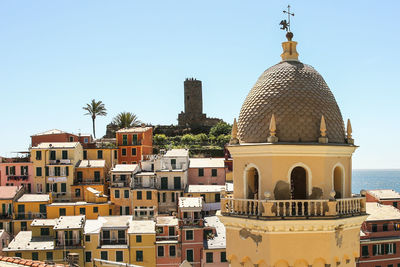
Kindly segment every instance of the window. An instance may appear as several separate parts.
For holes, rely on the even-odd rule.
[[[67,188],[66,183],[61,183],[61,192],[66,192],[67,190]]]
[[[125,239],[125,231],[123,230],[118,230],[118,239],[123,240]]]
[[[393,205],[396,209],[398,206],[398,202],[393,202]]]
[[[186,250],[186,259],[188,262],[192,262],[194,261],[193,258],[193,249],[190,249]]]
[[[122,138],[123,136],[123,145],[127,145],[127,135],[123,135]]]
[[[163,234],[163,227],[157,227],[156,232],[160,234]]]
[[[213,263],[213,252],[207,252],[206,255],[206,262],[209,263]]]
[[[69,142],[73,142],[74,140],[73,136],[69,136]]]
[[[380,255],[384,254],[381,252],[383,252],[382,248],[382,244],[374,244],[373,247],[373,255]]]
[[[226,252],[221,252],[221,253],[220,257],[221,255],[220,259],[221,257],[220,261],[223,262],[227,262],[226,256]]]
[[[80,197],[81,195],[81,191],[78,187],[76,190],[75,188],[75,197]]]
[[[88,138],[84,138],[84,143],[88,143],[89,139],[88,141]]]
[[[174,189],[181,189],[181,177],[174,177]]]
[[[212,177],[217,177],[217,169],[212,169]]]
[[[56,160],[56,151],[50,151],[50,160]]]
[[[140,235],[136,235],[136,241],[137,243],[141,243],[142,241],[142,236]]]
[[[193,230],[186,230],[186,240],[193,240]]]
[[[164,255],[164,246],[158,246],[157,249],[157,256],[159,257],[163,257]]]
[[[100,172],[99,171],[95,171],[94,174],[94,181],[96,182],[100,182]]]
[[[162,201],[165,202],[166,202],[166,193],[164,193],[166,192],[162,193]]]
[[[52,261],[53,259],[53,252],[46,252],[46,258],[48,261]]]
[[[199,177],[203,177],[204,175],[204,169],[203,168],[199,168],[198,171],[198,175]]]
[[[120,191],[119,190],[115,190],[114,193],[114,197],[116,198],[120,198]]]
[[[135,134],[133,135],[132,136],[132,143],[133,145],[137,145],[138,143],[138,138],[136,137],[139,137]]]
[[[40,167],[36,167],[36,176],[42,176],[42,168]]]
[[[131,154],[132,156],[136,156],[136,151],[137,153],[136,148],[132,148],[131,150]]]
[[[118,262],[122,262],[123,260],[123,251],[116,251],[116,261]]]
[[[15,253],[15,257],[22,258],[22,253]]]
[[[96,206],[97,207],[93,207],[93,213],[98,213],[98,207]]]
[[[161,177],[161,189],[168,189],[168,178],[166,177]]]
[[[175,202],[175,192],[172,192],[171,195],[171,202]]]
[[[83,159],[86,160],[87,158],[87,152],[85,149],[83,152]]]
[[[151,200],[152,198],[152,192],[150,191],[146,191],[146,198],[147,200]]]
[[[142,262],[143,260],[143,251],[138,250],[137,252],[136,250],[136,261],[138,262]]]
[[[114,150],[114,158],[117,159],[118,158],[118,154],[117,150]]]
[[[130,213],[130,211],[129,206],[126,206],[125,209],[125,215],[129,215]]]
[[[216,193],[215,196],[215,202],[220,202],[220,193]]]
[[[62,159],[68,159],[68,151],[67,150],[63,150],[62,153]]]
[[[85,215],[86,211],[86,208],[81,208],[79,209],[80,215]]]
[[[97,159],[103,159],[103,151],[102,150],[98,150],[97,153]]]
[[[106,251],[101,251],[101,259],[104,260],[108,260],[108,252]]]
[[[41,160],[42,156],[41,151],[36,151],[36,160]]]
[[[41,236],[49,236],[50,234],[49,228],[40,228]]]
[[[175,227],[171,226],[169,228],[169,236],[175,236]]]
[[[39,260],[38,252],[32,252],[32,260]]]
[[[188,213],[186,212],[184,212],[183,215],[184,218],[188,218]]]
[[[377,224],[372,224],[372,232],[377,232]]]
[[[383,225],[383,231],[388,231],[388,225],[389,224],[385,223]]]
[[[69,168],[67,165],[65,168],[65,175],[68,176],[69,176]]]
[[[83,174],[81,171],[78,171],[77,174],[77,180],[80,182],[82,182]]]
[[[124,190],[124,198],[129,198],[129,190]]]
[[[60,176],[61,174],[61,168],[59,167],[54,167],[54,175],[56,176]]]
[[[124,147],[122,150],[122,156],[126,156],[126,149]]]
[[[91,262],[92,260],[92,258],[91,251],[86,251],[85,254],[85,262]]]
[[[66,216],[66,208],[60,208],[59,211],[59,216]]]
[[[21,222],[21,231],[27,231],[27,222]]]
[[[85,242],[90,242],[90,235],[85,235]]]
[[[369,255],[368,247],[369,246],[366,245],[362,246],[362,256],[364,257],[368,257]]]
[[[137,199],[140,200],[142,199],[142,191],[137,191]]]
[[[175,257],[176,255],[176,247],[171,245],[170,247],[169,245],[169,253],[170,257]]]

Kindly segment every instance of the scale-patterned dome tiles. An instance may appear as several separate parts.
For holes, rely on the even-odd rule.
[[[241,143],[257,143],[266,142],[269,135],[269,125],[272,114],[275,114],[276,124],[276,134],[280,142],[317,142],[320,135],[320,126],[321,116],[324,115],[327,129],[327,135],[330,143],[345,143],[345,134],[344,125],[340,110],[332,93],[323,78],[315,69],[308,65],[297,62],[282,62],[264,71],[246,98],[240,112],[238,124],[238,137]]]

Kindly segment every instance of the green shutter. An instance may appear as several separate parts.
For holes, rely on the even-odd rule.
[[[69,168],[67,165],[65,168],[66,176],[69,176]]]
[[[66,191],[67,187],[66,189],[66,183],[61,183],[61,192],[66,192],[67,190]]]

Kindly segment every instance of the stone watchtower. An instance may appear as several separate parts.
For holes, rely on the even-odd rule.
[[[191,127],[212,126],[219,122],[221,120],[212,118],[207,118],[203,112],[202,91],[202,82],[194,78],[187,78],[184,82],[184,98],[185,110],[178,115],[178,125],[180,126]]]

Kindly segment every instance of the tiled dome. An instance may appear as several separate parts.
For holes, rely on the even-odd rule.
[[[320,128],[321,116],[324,115],[329,143],[345,143],[345,133],[343,120],[340,110],[332,93],[321,75],[312,67],[297,61],[284,61],[267,69],[259,78],[256,83],[247,96],[242,106],[239,117],[238,126],[238,137],[241,143],[261,143],[266,142],[269,135],[269,125],[272,114],[274,114],[276,121],[276,135],[279,139],[279,142],[317,142],[320,135]]]

